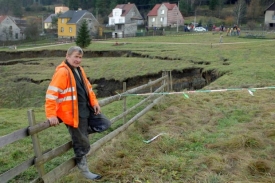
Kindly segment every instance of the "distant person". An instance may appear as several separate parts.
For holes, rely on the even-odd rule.
[[[228,36],[230,32],[230,28],[227,28],[227,36]]]
[[[102,132],[110,127],[111,123],[101,112],[101,109],[99,105],[95,94],[92,89],[92,87],[82,67],[80,66],[82,61],[83,51],[79,46],[72,46],[67,51],[65,60],[57,67],[47,90],[46,95],[45,110],[47,119],[48,119],[51,126],[56,126],[62,121],[66,126],[71,136],[73,149],[75,154],[75,161],[83,176],[92,180],[100,179],[102,175],[91,173],[88,167],[86,156],[90,149],[88,134],[96,132]]]
[[[240,36],[240,33],[241,31],[239,27],[237,27],[237,35]]]
[[[234,35],[233,34],[233,28],[230,28],[230,36]]]

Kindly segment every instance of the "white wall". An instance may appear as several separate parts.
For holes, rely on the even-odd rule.
[[[112,25],[121,23],[125,23],[125,17],[120,16],[122,15],[122,9],[116,8],[115,9],[114,8],[112,12],[113,16],[111,17],[109,17],[109,25]]]
[[[9,40],[12,41],[24,39],[24,35],[21,34],[20,31],[19,27],[15,24],[13,20],[7,16],[0,24],[0,40],[5,41]],[[9,34],[9,32],[12,32],[12,35]]]

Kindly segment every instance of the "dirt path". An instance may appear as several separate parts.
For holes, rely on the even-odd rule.
[[[48,45],[44,46],[40,46],[27,48],[17,49],[18,50],[22,51],[26,50],[39,49],[40,48],[53,47],[62,45],[71,44],[73,43],[62,43],[60,44]]]

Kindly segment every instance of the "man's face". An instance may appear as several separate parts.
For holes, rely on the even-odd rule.
[[[77,67],[79,67],[81,63],[82,59],[82,54],[77,51],[74,52],[70,55],[66,55],[66,58],[70,65],[76,68]]]

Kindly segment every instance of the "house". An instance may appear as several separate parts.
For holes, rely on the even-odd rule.
[[[273,28],[274,30],[275,26],[275,4],[274,2],[263,12],[265,13],[265,17],[264,21],[265,25],[269,28]]]
[[[0,16],[0,40],[3,41],[15,41],[25,39],[24,31],[18,26],[17,26],[15,21],[12,17],[8,16]]]
[[[52,14],[48,16],[44,21],[44,29],[55,29],[56,27],[56,26],[52,24],[53,19],[58,17],[57,16],[56,14]]]
[[[115,26],[115,30],[112,34],[114,39],[115,38],[128,37],[135,36],[137,31],[137,25],[139,25],[144,24],[144,20],[140,13],[135,4],[127,3],[129,4],[120,4],[115,7],[112,11],[109,16],[109,25],[111,26]]]
[[[55,29],[57,28],[56,25],[51,24],[54,22],[52,22],[54,18],[57,18],[58,14],[61,14],[69,10],[69,8],[65,6],[58,6],[56,7],[55,8],[55,14],[52,14],[50,15],[43,21],[44,25],[44,29]]]
[[[58,6],[56,7],[55,8],[55,14],[63,13],[69,10],[69,8],[65,6]]]
[[[174,27],[182,25],[184,25],[184,19],[177,5],[178,4],[163,3],[161,4],[156,4],[151,11],[147,14],[148,22],[148,27],[165,27],[169,26]]]
[[[87,21],[89,31],[91,36],[97,34],[98,30],[99,24],[95,17],[94,18],[93,14],[86,10],[69,10],[65,12],[58,17],[58,38],[66,38],[73,39],[77,37],[77,34],[80,27],[83,21]]]

